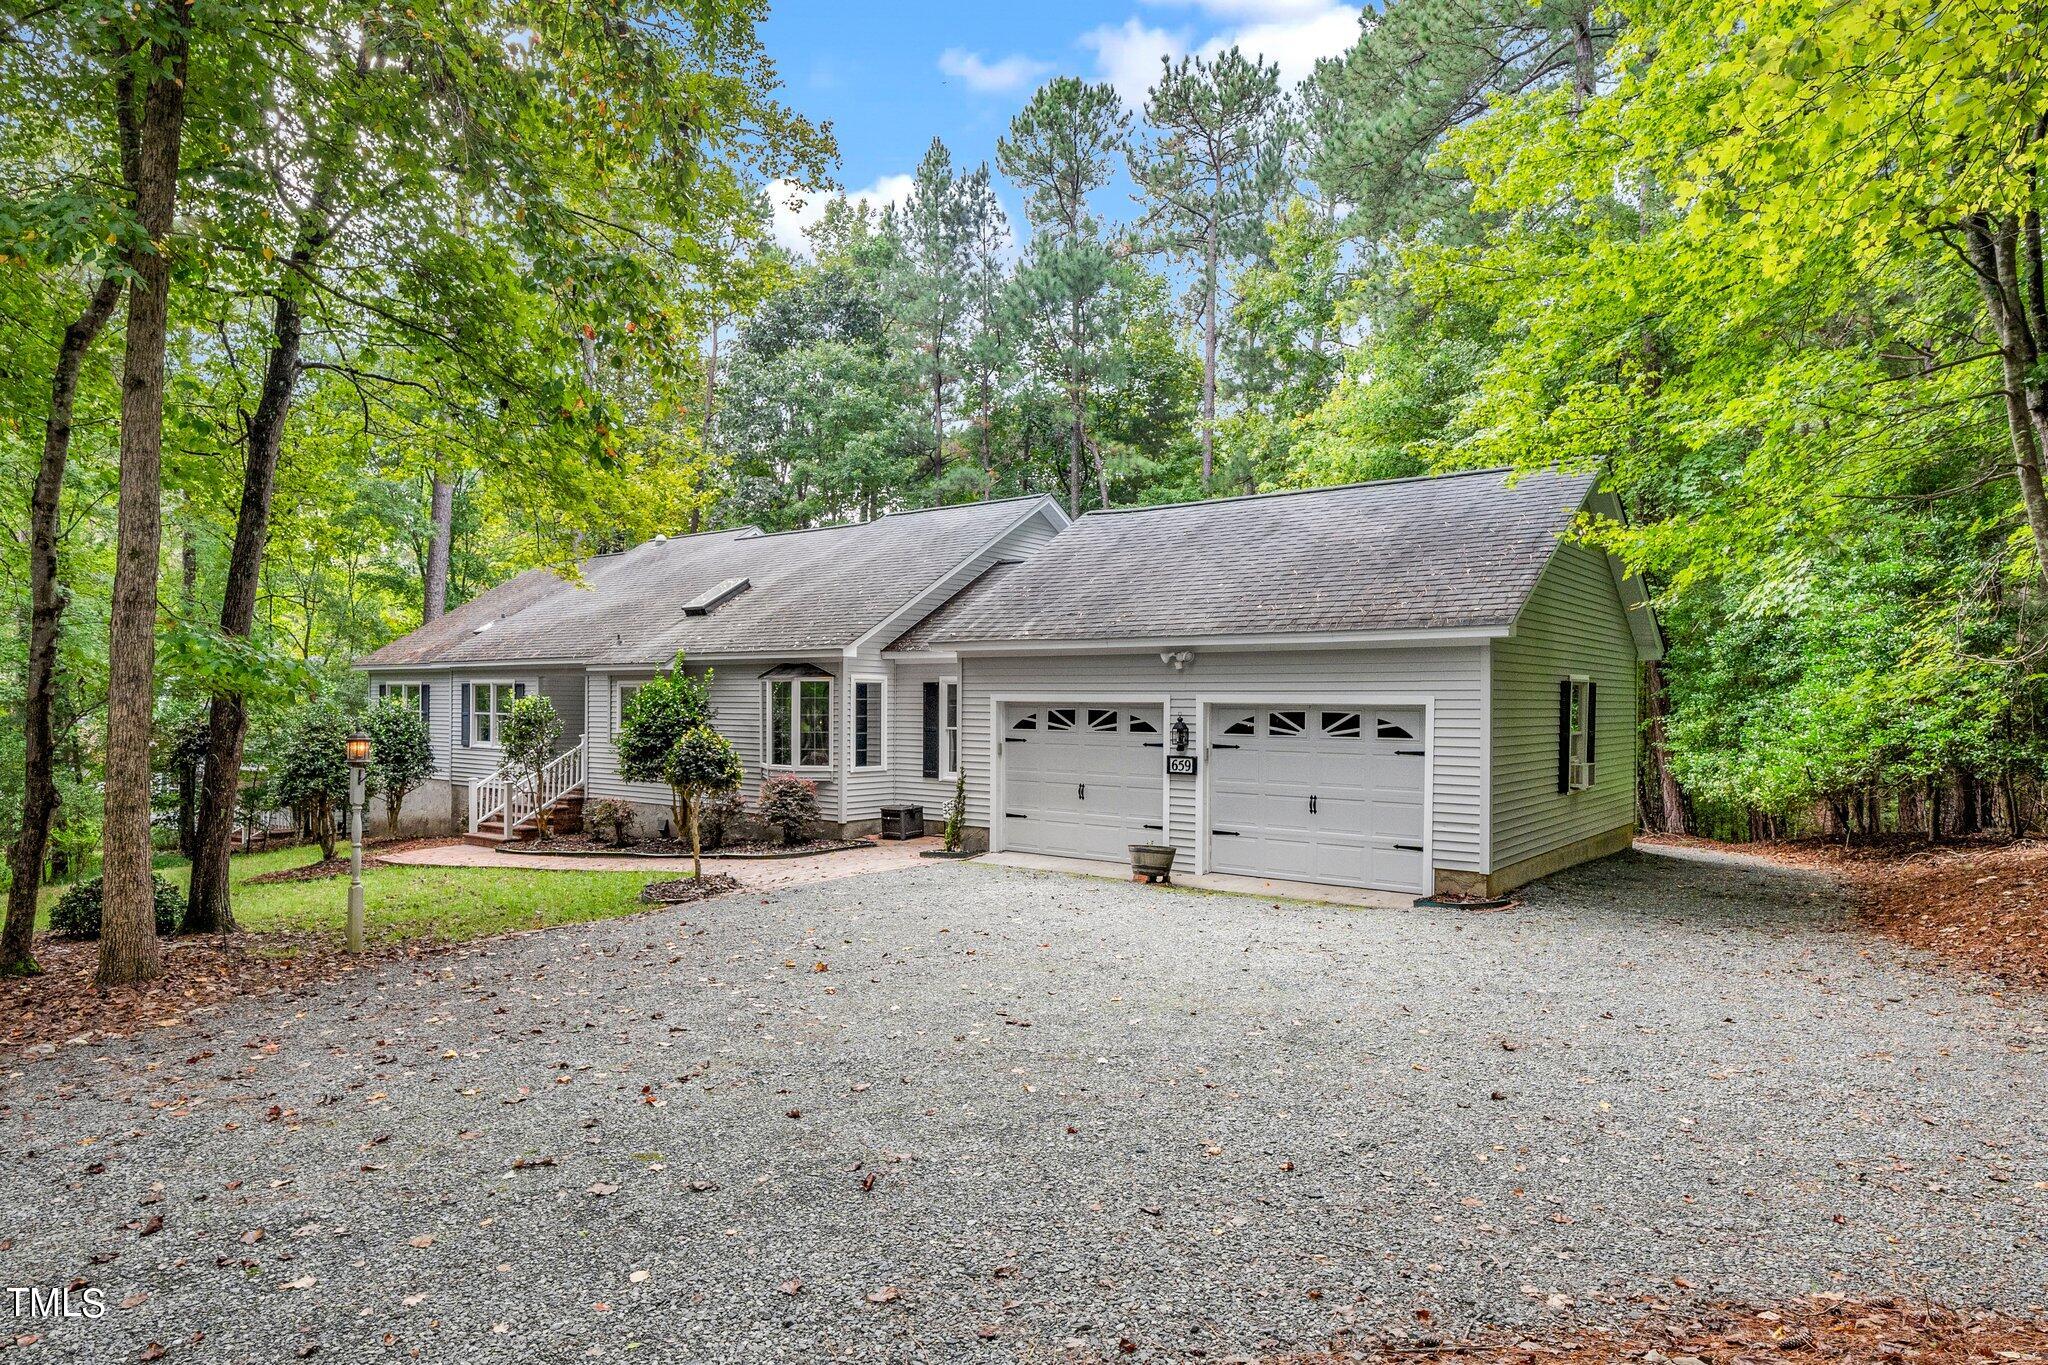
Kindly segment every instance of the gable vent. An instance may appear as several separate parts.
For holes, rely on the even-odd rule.
[[[688,616],[700,616],[707,615],[716,608],[750,587],[750,580],[746,578],[735,578],[722,581],[683,605],[683,613]]]

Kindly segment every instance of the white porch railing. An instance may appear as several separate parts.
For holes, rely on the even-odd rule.
[[[497,818],[502,819],[502,830],[508,836],[534,817],[538,810],[550,807],[582,787],[585,779],[585,743],[580,743],[549,761],[541,771],[537,793],[532,772],[506,766],[470,786],[469,832],[476,833],[484,822]]]

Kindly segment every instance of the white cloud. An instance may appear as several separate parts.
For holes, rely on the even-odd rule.
[[[1134,109],[1141,108],[1146,92],[1157,80],[1162,59],[1176,60],[1191,53],[1208,59],[1235,45],[1248,56],[1279,65],[1282,82],[1290,86],[1308,75],[1319,58],[1338,55],[1358,41],[1360,7],[1323,0],[1147,0],[1152,3],[1192,9],[1225,26],[1198,43],[1189,29],[1156,27],[1132,16],[1117,26],[1102,25],[1080,36],[1079,45],[1094,52],[1097,78],[1111,83]]]
[[[1207,57],[1237,45],[1246,55],[1279,65],[1282,84],[1292,85],[1311,74],[1317,59],[1337,55],[1351,48],[1360,37],[1360,10],[1353,6],[1325,4],[1315,9],[1256,21],[1211,40],[1202,50]]]
[[[1095,52],[1096,77],[1111,84],[1133,109],[1141,107],[1148,89],[1158,80],[1162,59],[1177,59],[1188,52],[1189,33],[1153,27],[1132,16],[1118,26],[1102,25],[1080,36],[1079,45]]]
[[[1020,90],[1052,72],[1052,64],[1014,53],[987,62],[978,53],[958,48],[949,48],[940,54],[937,65],[943,73],[962,81],[972,90],[981,93],[1006,93]]]
[[[908,174],[881,176],[870,186],[845,193],[803,194],[785,180],[776,180],[767,187],[772,210],[772,232],[777,242],[794,254],[808,257],[811,248],[803,233],[821,218],[830,199],[842,198],[880,208],[907,200],[914,184],[914,178]]]

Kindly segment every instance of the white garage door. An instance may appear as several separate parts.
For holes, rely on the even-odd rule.
[[[1011,849],[1064,856],[1126,861],[1128,844],[1161,841],[1164,765],[1161,706],[1055,704],[1011,704],[1005,711],[1003,741],[1003,803],[1005,845]]]
[[[1216,707],[1211,712],[1208,814],[1211,868],[1220,872],[1412,892],[1428,890],[1423,850],[1424,721],[1420,708],[1370,708],[1312,705],[1286,708]]]

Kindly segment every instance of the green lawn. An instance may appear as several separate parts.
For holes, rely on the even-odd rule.
[[[389,866],[364,870],[366,927],[370,941],[398,941],[420,937],[457,942],[509,931],[606,919],[643,909],[636,896],[654,873]],[[234,912],[243,929],[254,932],[316,932],[340,938],[346,923],[348,878],[250,885],[253,876],[319,861],[318,847],[295,847],[234,857],[231,866]],[[159,858],[159,871],[183,890],[188,873],[182,860]],[[47,910],[61,888],[46,890],[38,928],[47,928]]]

